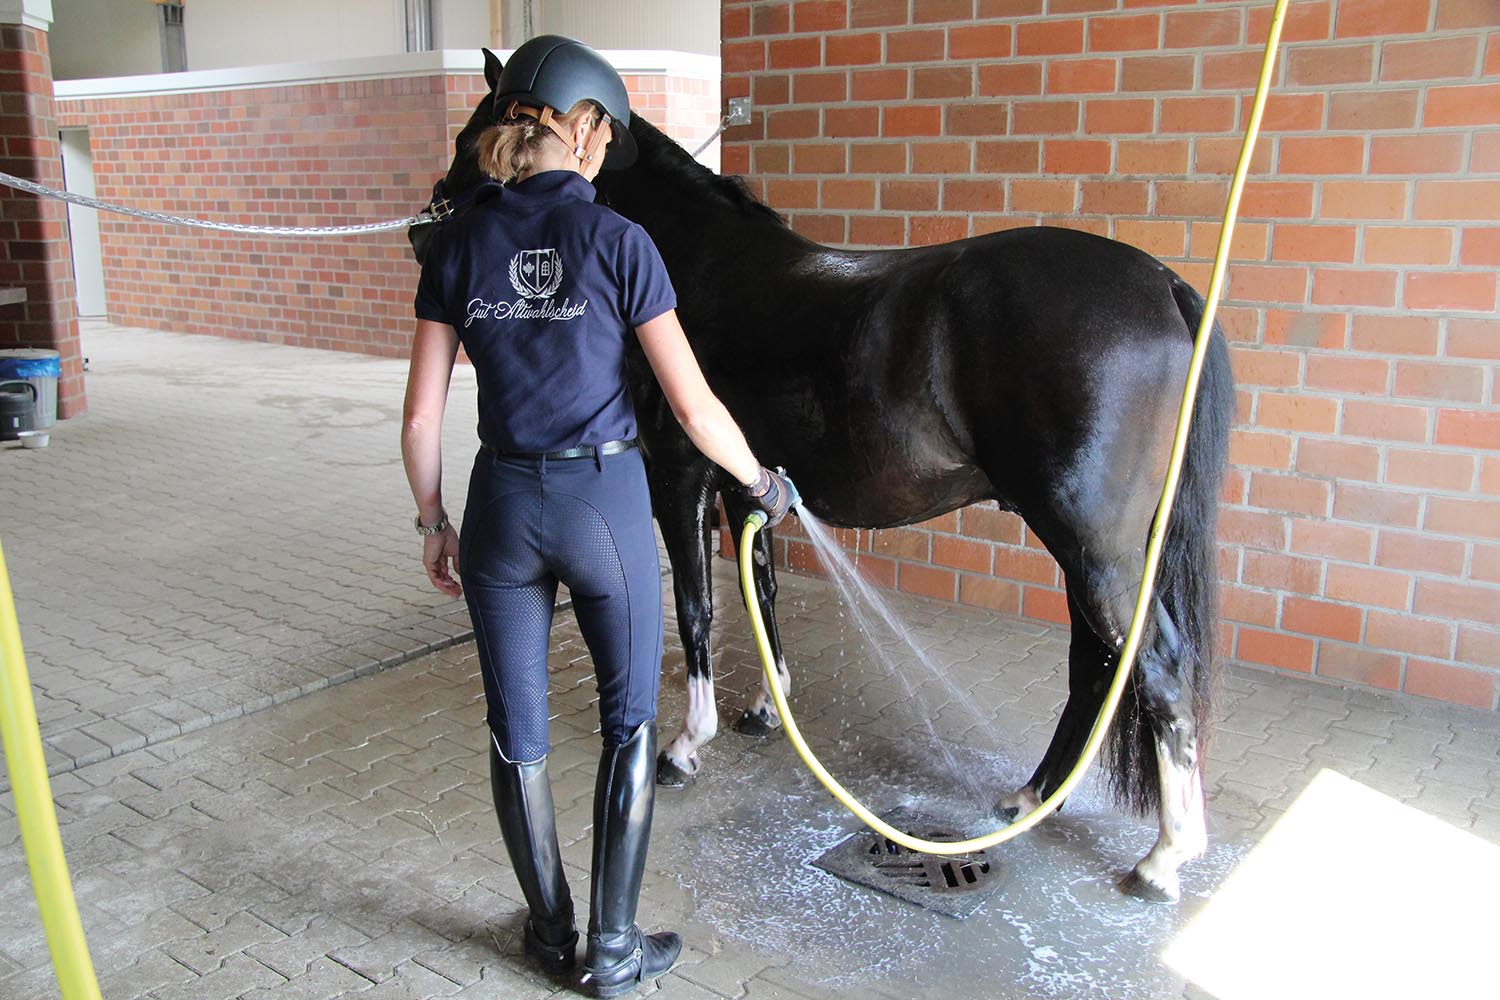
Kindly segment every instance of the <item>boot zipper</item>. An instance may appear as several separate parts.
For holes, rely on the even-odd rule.
[[[598,970],[598,974],[602,976],[614,973],[625,967],[633,961],[638,964],[636,979],[640,982],[643,969],[643,949],[638,946],[633,951],[631,955],[626,957],[607,969]],[[587,983],[595,976],[596,972],[586,972],[580,980],[580,985]]]

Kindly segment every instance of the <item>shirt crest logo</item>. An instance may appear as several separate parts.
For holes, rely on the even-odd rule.
[[[554,297],[562,283],[564,268],[560,255],[554,247],[520,251],[509,261],[508,274],[511,285],[520,296],[518,300],[490,302],[481,297],[470,298],[466,308],[467,316],[463,325],[467,329],[477,320],[520,321],[571,321],[585,314],[589,300],[574,303],[569,297],[560,302]]]
[[[563,266],[561,258],[555,248],[523,250],[512,258],[509,265],[509,278],[516,291],[524,298],[550,298],[559,290],[563,275]]]

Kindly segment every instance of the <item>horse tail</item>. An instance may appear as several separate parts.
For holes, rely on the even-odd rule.
[[[1216,548],[1218,499],[1227,459],[1229,431],[1234,411],[1234,386],[1229,355],[1221,327],[1215,323],[1201,376],[1180,482],[1162,553],[1152,619],[1112,731],[1112,785],[1118,801],[1143,814],[1158,808],[1159,776],[1155,742],[1171,730],[1172,707],[1142,695],[1147,690],[1162,690],[1162,683],[1142,684],[1142,671],[1163,671],[1167,687],[1188,703],[1197,742],[1197,760],[1201,762],[1210,735],[1215,681],[1218,569]],[[1192,287],[1174,274],[1171,289],[1189,331],[1196,334],[1203,314],[1204,300]]]

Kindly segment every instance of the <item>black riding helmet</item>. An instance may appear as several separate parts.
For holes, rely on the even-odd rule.
[[[495,89],[494,114],[496,122],[502,119],[512,101],[535,108],[549,107],[560,113],[568,112],[579,100],[588,99],[600,105],[611,117],[612,140],[606,148],[603,169],[619,169],[630,166],[637,157],[636,143],[629,130],[630,112],[628,93],[617,71],[594,49],[573,39],[557,35],[541,35],[524,42],[504,65]]]

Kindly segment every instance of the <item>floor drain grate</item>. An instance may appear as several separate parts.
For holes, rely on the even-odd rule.
[[[1001,867],[983,851],[950,857],[923,854],[911,851],[871,831],[861,830],[846,838],[814,861],[814,865],[842,878],[881,891],[931,910],[960,919],[970,916],[1001,883]],[[959,835],[924,815],[901,806],[882,817],[888,824],[919,837],[937,841],[962,839]]]

